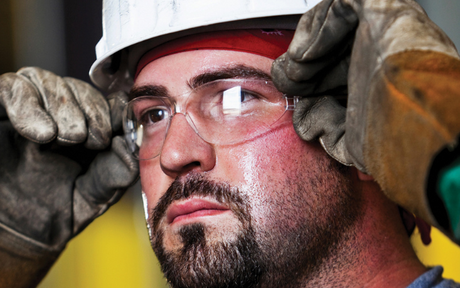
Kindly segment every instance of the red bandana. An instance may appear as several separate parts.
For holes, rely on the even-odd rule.
[[[227,50],[240,51],[259,55],[274,59],[278,57],[286,51],[294,35],[294,30],[274,30],[248,29],[246,30],[238,30],[218,31],[192,35],[173,40],[157,47],[151,50],[142,56],[136,68],[135,79],[143,68],[149,63],[161,57],[181,52],[206,49],[213,50]]]

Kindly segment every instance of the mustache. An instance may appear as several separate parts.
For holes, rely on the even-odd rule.
[[[241,193],[238,188],[232,186],[227,183],[207,179],[201,175],[192,175],[182,181],[178,179],[175,179],[163,196],[160,199],[155,208],[153,208],[149,222],[154,231],[158,231],[158,227],[161,221],[165,216],[166,211],[171,204],[175,201],[184,200],[192,196],[204,196],[211,197],[217,200],[219,203],[227,205],[242,223],[250,223],[250,215],[249,210],[250,206],[246,196]]]

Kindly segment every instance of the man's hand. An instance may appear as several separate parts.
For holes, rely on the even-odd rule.
[[[39,282],[70,239],[80,232],[95,218],[107,210],[109,206],[117,202],[127,188],[138,179],[138,165],[127,150],[122,137],[118,136],[112,139],[112,131],[121,128],[120,112],[123,108],[127,97],[122,93],[109,96],[109,102],[96,90],[88,84],[72,78],[61,78],[47,71],[36,68],[24,68],[15,73],[8,73],[0,76],[0,195],[0,287],[31,287]]]
[[[304,96],[293,117],[295,129],[304,140],[318,139],[328,153],[342,163],[355,166],[362,171],[370,174],[375,178],[389,198],[452,236],[448,222],[443,220],[445,212],[441,207],[436,207],[440,202],[431,191],[425,191],[432,158],[444,147],[455,147],[460,130],[460,63],[456,49],[450,40],[427,16],[420,6],[412,0],[324,0],[302,17],[293,40],[287,52],[275,61],[272,72],[275,84],[281,91],[293,95]],[[347,108],[340,105],[334,99],[348,89]]]

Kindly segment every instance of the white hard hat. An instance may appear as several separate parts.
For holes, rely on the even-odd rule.
[[[132,85],[132,76],[138,60],[146,52],[156,46],[176,38],[201,32],[221,30],[261,28],[268,29],[295,29],[300,16],[322,0],[103,0],[103,35],[96,47],[96,53],[97,59],[91,67],[90,76],[95,85],[107,91],[123,90],[128,91]]]

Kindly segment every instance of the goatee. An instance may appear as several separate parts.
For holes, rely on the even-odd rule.
[[[258,283],[265,269],[260,258],[262,254],[255,238],[254,230],[251,225],[248,203],[236,189],[232,189],[229,185],[206,180],[198,176],[194,176],[182,182],[176,180],[160,200],[152,215],[150,222],[153,228],[154,234],[151,239],[153,248],[161,265],[162,270],[171,287],[176,288],[186,287],[190,288],[201,287],[217,288],[222,287],[253,287]],[[197,196],[209,196],[228,206],[241,223],[243,228],[233,240],[209,243],[206,238],[206,226],[200,223],[196,223],[184,226],[178,231],[183,247],[177,251],[166,251],[163,244],[163,230],[159,227],[168,206],[175,200],[186,199],[192,195]]]
[[[318,158],[311,162],[317,165],[306,166],[306,170],[298,171],[292,176],[282,177],[275,181],[265,181],[270,185],[246,190],[240,190],[225,183],[208,180],[192,174],[184,181],[175,181],[159,201],[152,213],[149,223],[153,231],[151,242],[166,277],[173,288],[185,287],[189,288],[200,287],[216,288],[221,287],[277,287],[300,287],[309,282],[314,286],[319,277],[326,275],[334,275],[336,267],[333,263],[343,263],[343,265],[355,265],[346,261],[357,248],[353,243],[356,238],[355,224],[360,221],[362,214],[362,199],[358,192],[353,190],[351,184],[352,170],[328,158]],[[186,225],[172,234],[170,229],[164,226],[165,212],[172,202],[190,197],[199,196],[215,199],[230,209],[239,223],[236,231],[232,225],[217,227],[200,223]],[[166,236],[174,237],[177,244],[175,249],[165,249],[164,243]],[[234,229],[226,233],[225,228]]]

